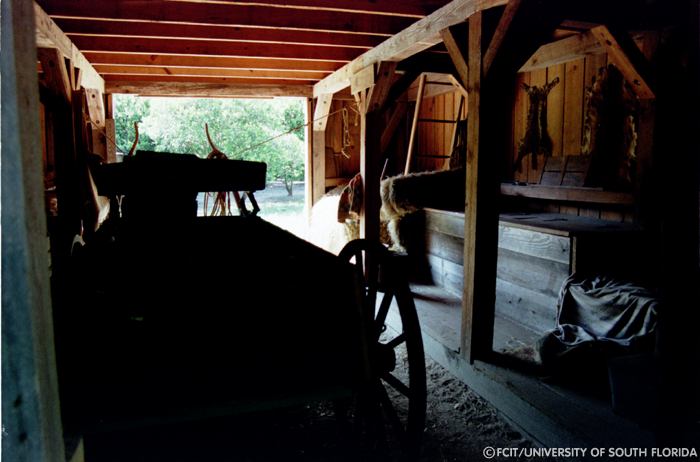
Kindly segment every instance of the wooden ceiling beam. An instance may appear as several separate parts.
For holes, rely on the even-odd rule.
[[[92,88],[104,92],[104,81],[81,52],[46,13],[40,6],[35,3],[34,8],[36,36],[36,40],[37,48],[55,48],[65,57],[72,61],[73,67],[81,69],[82,85],[87,88]]]
[[[277,85],[263,84],[259,85],[241,84],[233,84],[180,82],[118,81],[108,80],[105,85],[105,92],[112,93],[137,94],[143,96],[176,96],[201,97],[312,97],[312,87],[301,85]]]
[[[226,77],[192,76],[177,76],[155,75],[107,75],[105,78],[105,83],[117,81],[124,82],[161,82],[184,83],[191,82],[196,83],[219,84],[252,85],[298,86],[310,86],[314,84],[314,80],[269,79],[253,78],[230,78]]]
[[[249,78],[278,78],[296,80],[319,80],[325,77],[328,73],[320,72],[302,72],[298,71],[243,69],[210,68],[190,67],[134,66],[106,65],[93,65],[97,72],[104,76],[111,75],[147,75],[170,76],[195,76]]]
[[[286,0],[282,3],[278,0],[257,0],[249,3],[266,4],[283,8],[291,8],[313,10],[323,10],[341,12],[351,12],[371,14],[422,18],[447,3],[447,0],[403,0],[399,1],[393,0],[335,0],[331,3],[326,0]],[[236,0],[217,0],[226,3],[247,3]],[[191,0],[205,3],[210,0]]]
[[[96,1],[91,0],[41,0],[40,2],[51,16],[73,18],[87,17],[100,20],[112,19],[169,22],[195,24],[215,24],[235,26],[255,26],[287,29],[291,23],[298,29],[345,32],[390,36],[409,26],[416,19],[408,17],[383,16],[316,9],[311,13],[307,10],[259,5],[255,3],[224,3],[176,2],[164,0],[135,1],[127,0]]]
[[[476,12],[505,4],[508,0],[453,0],[453,1],[386,40],[376,47],[364,53],[331,75],[314,86],[314,94],[333,93],[347,87],[350,83],[350,77],[357,71],[381,61],[400,61],[440,43],[442,39],[440,32],[444,29],[464,21]]]
[[[256,70],[291,70],[299,72],[333,72],[343,64],[332,61],[317,61],[297,59],[277,59],[246,57],[187,56],[152,54],[89,52],[84,52],[85,57],[95,65],[105,64],[110,65],[147,66],[155,66],[172,68],[176,67],[199,68],[197,67],[208,68],[248,69]]]
[[[345,33],[337,33],[289,29],[276,29],[253,27],[236,27],[216,25],[179,24],[138,21],[123,21],[119,20],[103,21],[69,18],[56,18],[55,22],[69,37],[77,35],[89,35],[123,37],[161,38],[225,40],[252,42],[298,44],[310,44],[326,46],[339,46],[357,48],[365,50],[380,44],[384,37],[379,36]]]
[[[183,40],[123,38],[84,36],[74,36],[73,40],[81,50],[92,52],[96,51],[189,55],[238,56],[299,59],[347,62],[357,56],[358,51],[350,48],[300,45],[265,44],[246,42],[213,41],[199,40]]]

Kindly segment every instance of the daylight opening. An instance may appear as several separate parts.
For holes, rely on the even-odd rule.
[[[135,138],[134,124],[138,123],[138,140],[136,151],[149,151],[196,155],[204,159],[216,148],[230,159],[266,162],[267,166],[266,188],[254,194],[260,209],[258,216],[303,238],[306,234],[304,173],[307,145],[305,141],[305,98],[247,99],[142,97],[114,94],[115,141],[119,161],[130,152]],[[197,200],[199,216],[222,214],[222,208],[217,206],[215,193],[199,193]],[[239,212],[235,206],[224,208],[223,213],[235,215]],[[208,125],[210,144],[205,129]],[[228,203],[233,204],[233,199],[226,198]]]

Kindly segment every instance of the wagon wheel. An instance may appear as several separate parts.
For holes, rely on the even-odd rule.
[[[367,317],[369,343],[371,398],[377,402],[407,455],[417,455],[424,428],[426,409],[426,392],[425,361],[420,327],[413,299],[407,281],[401,277],[397,262],[385,247],[377,242],[358,239],[347,244],[339,254],[340,258],[350,261],[354,258],[355,267],[364,286],[362,296],[363,310]],[[386,325],[386,321],[393,301],[401,325],[399,333]]]

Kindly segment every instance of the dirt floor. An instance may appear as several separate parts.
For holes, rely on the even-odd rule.
[[[106,433],[85,437],[86,461],[248,461],[252,462],[267,461],[387,461],[398,460],[398,451],[394,448],[373,447],[355,434],[350,422],[343,423],[337,419],[333,407],[326,403],[318,403],[298,408],[202,422],[147,428],[133,431]],[[438,364],[427,358],[426,373],[428,386],[427,417],[423,446],[419,462],[484,461],[483,450],[487,447],[529,447],[533,444],[502,420],[494,409]]]

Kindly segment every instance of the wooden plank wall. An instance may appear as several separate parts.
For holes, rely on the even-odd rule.
[[[326,189],[332,189],[331,183],[343,179],[350,179],[360,171],[360,121],[356,103],[349,100],[333,100],[331,107],[325,134],[326,138]],[[347,125],[350,136],[351,145],[345,148],[345,152],[349,157],[344,156],[341,151],[343,150],[343,114],[342,109],[346,109],[347,119]]]
[[[507,163],[505,179],[525,183],[539,183],[543,165],[542,158],[538,159],[538,169],[532,168],[529,156],[523,159],[521,171],[514,169],[514,162],[517,157],[518,144],[526,132],[528,104],[528,98],[522,87],[522,83],[534,86],[541,86],[559,77],[560,83],[551,90],[548,100],[548,130],[553,143],[552,156],[580,155],[585,115],[585,91],[590,85],[599,68],[607,65],[607,54],[594,54],[584,58],[518,75],[516,97],[513,114],[512,151]],[[578,206],[539,202],[531,206],[545,211],[598,218],[622,222],[631,222],[635,219],[631,210],[623,210],[601,206]]]

